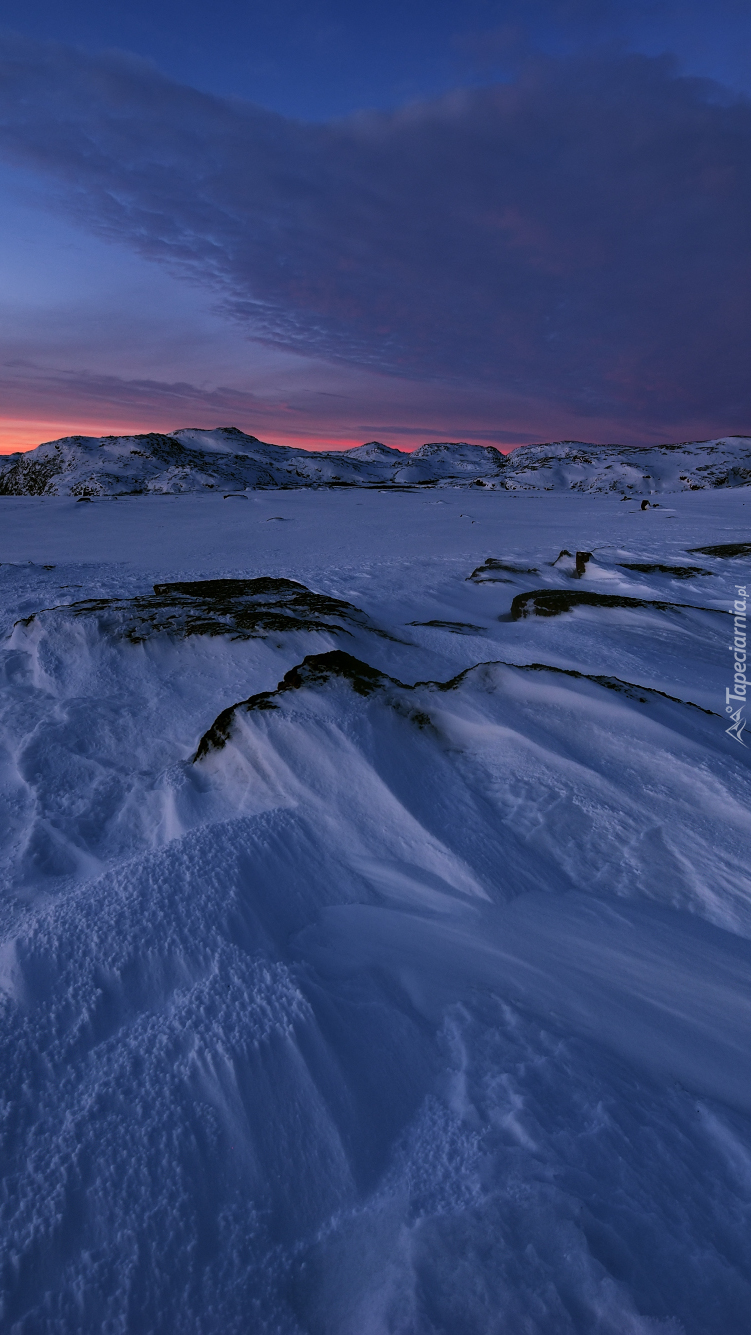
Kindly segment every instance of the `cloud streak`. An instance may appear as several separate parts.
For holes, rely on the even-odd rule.
[[[462,92],[390,113],[365,113],[323,126],[296,122],[242,102],[218,99],[169,81],[150,65],[116,53],[98,56],[18,38],[0,42],[0,149],[8,160],[54,178],[60,202],[92,228],[212,289],[251,336],[285,348],[404,378],[532,400],[569,418],[620,421],[630,435],[637,424],[700,420],[723,430],[748,430],[751,420],[749,301],[751,297],[751,105],[705,82],[677,77],[668,59],[612,55],[529,64],[514,84]]]
[[[320,363],[298,366],[296,378],[287,366],[278,377],[257,375],[258,391],[227,385],[208,386],[183,379],[178,381],[152,376],[122,376],[107,372],[36,364],[18,359],[0,366],[0,453],[70,434],[121,434],[141,430],[174,430],[186,424],[202,427],[233,424],[277,443],[316,448],[345,448],[375,437],[408,450],[430,439],[460,439],[469,433],[475,442],[508,447],[538,439],[539,432],[550,435],[567,423],[538,417],[538,434],[529,431],[529,404],[506,399],[504,425],[499,424],[492,390],[418,383]],[[607,434],[605,423],[596,424]]]

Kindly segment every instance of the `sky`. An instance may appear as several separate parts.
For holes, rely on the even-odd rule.
[[[345,447],[373,438],[407,449],[429,440],[461,439],[508,448],[529,441],[576,439],[640,444],[751,432],[751,63],[751,7],[746,1],[515,0],[383,0],[379,3],[158,0],[0,2],[0,450],[24,449],[58,436],[234,425],[268,440],[314,448]]]

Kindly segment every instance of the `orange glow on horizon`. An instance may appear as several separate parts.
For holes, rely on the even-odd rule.
[[[128,421],[87,422],[64,420],[35,420],[0,417],[0,455],[28,451],[41,444],[69,436],[119,436],[145,434],[152,431],[170,432],[181,428],[175,424],[151,421],[145,424]],[[269,432],[247,425],[240,428],[264,440],[271,436],[271,443],[315,451],[344,450],[358,447],[369,440],[378,438],[374,433],[355,436],[329,436],[323,431],[316,436],[295,434],[283,430]],[[447,432],[441,434],[427,430],[419,431],[410,428],[398,433],[389,430],[383,443],[410,453],[426,440],[462,438]],[[202,429],[215,429],[219,426],[238,425],[232,421],[207,425],[201,424]],[[517,446],[506,444],[495,446],[506,453]],[[184,426],[196,426],[193,422]]]
[[[167,434],[180,428],[173,422],[168,425],[163,423],[103,422],[86,423],[65,421],[24,421],[0,418],[0,454],[29,451],[40,444],[71,436],[121,436],[145,434],[151,431],[159,431]],[[349,449],[365,443],[359,438],[317,438],[312,440],[308,437],[294,436],[282,431],[258,435],[260,440],[271,434],[275,438],[269,443],[294,446],[310,450]],[[232,422],[221,422],[202,429],[215,429],[220,426],[236,425]],[[259,430],[253,431],[252,427],[243,427],[250,434],[257,435]],[[416,447],[409,445],[401,448],[411,449]]]

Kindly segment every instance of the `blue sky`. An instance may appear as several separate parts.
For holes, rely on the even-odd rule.
[[[23,447],[65,432],[234,423],[271,440],[345,445],[376,436],[406,448],[428,438],[464,438],[506,445],[546,438],[653,440],[751,430],[748,319],[751,128],[748,4],[482,3],[341,4],[58,4],[29,0],[22,6],[0,5],[0,395],[0,448]]]

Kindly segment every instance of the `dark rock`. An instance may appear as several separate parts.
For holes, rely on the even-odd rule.
[[[701,567],[693,566],[675,566],[658,563],[620,563],[622,568],[643,573],[662,573],[667,574],[677,579],[686,579],[696,576],[705,576],[713,573]]]
[[[733,558],[738,557],[751,556],[751,543],[747,542],[739,542],[741,543],[720,544],[716,545],[704,546],[688,549],[689,551],[709,556],[721,558]]]
[[[369,665],[342,651],[336,650],[323,654],[306,656],[302,663],[288,671],[275,690],[256,694],[225,709],[218,717],[201,739],[193,759],[194,764],[213,750],[222,749],[228,740],[238,711],[248,712],[272,710],[278,707],[276,699],[290,691],[307,686],[320,686],[333,679],[346,680],[358,694],[364,696],[372,695],[379,687],[388,684],[403,686]]]
[[[124,599],[90,599],[46,611],[63,616],[95,618],[104,634],[138,644],[159,633],[181,638],[197,635],[226,635],[234,639],[244,639],[301,630],[351,634],[350,628],[364,629],[389,638],[393,638],[372,623],[365,613],[345,601],[312,591],[296,581],[281,578],[259,577],[247,579],[223,579],[156,584],[153,594]]]
[[[421,626],[438,628],[461,634],[483,633],[486,628],[470,623],[464,623],[434,619],[426,621],[412,621],[408,624],[414,626]]]
[[[510,620],[518,620],[530,616],[552,617],[571,610],[579,605],[605,608],[646,609],[665,611],[675,609],[708,610],[718,611],[720,609],[691,609],[691,605],[685,605],[664,601],[648,600],[618,595],[566,589],[562,590],[535,590],[517,595],[511,603]]]
[[[511,582],[493,575],[493,571],[503,571],[516,574],[525,574],[538,573],[537,568],[525,568],[503,562],[495,558],[489,557],[482,565],[477,567],[467,578],[468,581],[478,582]]]

